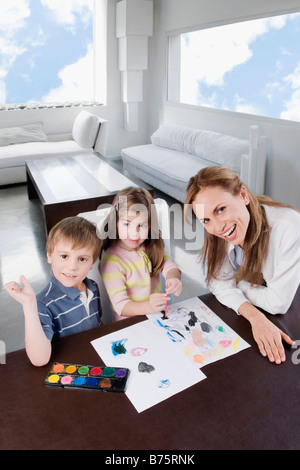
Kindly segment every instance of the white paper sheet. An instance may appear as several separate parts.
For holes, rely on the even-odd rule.
[[[147,320],[91,341],[91,343],[107,366],[121,366],[131,369],[127,384],[126,394],[139,413],[206,378],[200,369],[195,367],[182,352],[173,348],[171,343],[165,336],[160,334],[155,324]],[[139,365],[142,370],[147,370],[143,372],[139,370]]]
[[[169,342],[179,355],[187,357],[197,368],[237,353],[251,346],[237,334],[197,297],[168,306],[167,318],[165,320],[163,313],[158,313],[147,315],[150,321],[157,329]]]

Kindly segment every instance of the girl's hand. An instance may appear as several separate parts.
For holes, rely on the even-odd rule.
[[[31,302],[35,301],[35,293],[33,289],[23,274],[20,278],[20,282],[24,285],[21,288],[18,283],[13,281],[8,283],[4,286],[6,290],[10,296],[21,304],[23,305]]]
[[[166,282],[166,290],[167,294],[173,294],[177,296],[178,296],[181,294],[182,290],[182,283],[180,279],[176,278],[168,278]]]
[[[171,300],[166,293],[155,293],[150,295],[149,300],[151,307],[153,310],[153,312],[158,312],[164,309],[165,307],[165,303],[170,300]]]

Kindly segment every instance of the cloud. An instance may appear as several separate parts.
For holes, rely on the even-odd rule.
[[[4,81],[2,80],[0,80],[0,103],[5,103],[6,93],[6,85]]]
[[[280,118],[283,119],[291,120],[296,121],[300,121],[300,90],[296,90],[292,95],[290,100],[285,103],[285,107],[286,109],[281,113]]]
[[[280,117],[283,119],[293,120],[296,121],[300,121],[300,63],[298,63],[293,73],[289,74],[284,78],[284,82],[291,87],[292,91],[291,96],[289,100],[285,102],[285,110],[281,113]]]
[[[14,35],[14,33],[24,27],[25,23],[25,19],[29,17],[30,15],[29,0],[9,0],[9,2],[0,2],[0,34],[4,32],[4,37],[10,37]]]
[[[188,47],[185,51],[185,62],[183,66],[187,73],[192,75],[209,86],[223,86],[225,74],[237,66],[245,63],[254,55],[250,46],[257,38],[269,32],[271,28],[280,29],[286,24],[286,17],[275,17],[248,21],[206,29],[188,34]]]
[[[93,13],[93,0],[40,0],[42,5],[46,7],[51,11],[56,22],[60,24],[64,24],[68,29],[75,33],[76,29],[76,25],[78,17],[80,18],[80,22],[88,24],[90,20]]]
[[[42,98],[42,102],[54,102],[77,101],[92,101],[94,96],[93,91],[93,47],[91,43],[88,47],[87,54],[83,57],[79,59],[76,63],[68,65],[61,70],[58,74],[62,84],[56,88],[51,90],[47,95]]]
[[[274,95],[275,93],[275,97],[278,92],[280,92],[284,91],[284,87],[280,82],[276,81],[277,82],[270,82],[265,85],[264,92],[263,92],[270,104],[272,104]]]
[[[25,25],[27,19],[30,15],[29,0],[11,0],[8,2],[0,2],[0,78],[4,79],[17,58],[27,50],[25,46],[18,43],[16,36]],[[0,83],[0,103],[6,103],[6,85],[3,79]]]
[[[245,99],[241,97],[236,93],[234,96],[234,111],[243,113],[252,114],[260,114],[258,109],[253,105],[249,103],[247,103]]]

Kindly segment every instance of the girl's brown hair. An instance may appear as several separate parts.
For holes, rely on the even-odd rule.
[[[75,249],[86,247],[93,249],[93,261],[95,262],[97,258],[99,258],[102,244],[101,240],[97,235],[96,230],[96,226],[85,218],[77,216],[66,218],[57,223],[50,231],[48,236],[46,248],[48,253],[51,255],[57,243],[62,240],[72,242],[72,248]]]
[[[151,276],[154,276],[162,271],[164,263],[164,244],[159,227],[157,214],[153,198],[148,191],[142,188],[129,187],[120,191],[114,198],[110,212],[103,224],[101,232],[102,243],[102,251],[106,250],[111,246],[115,246],[118,242],[118,225],[120,213],[125,210],[129,210],[130,206],[138,215],[141,212],[147,212],[148,218],[148,237],[144,243],[146,252],[152,264],[152,269]]]
[[[267,219],[265,210],[262,204],[279,207],[291,207],[273,200],[266,196],[255,196],[249,189],[239,178],[234,172],[227,168],[219,166],[210,166],[201,170],[193,177],[190,180],[187,187],[186,204],[192,204],[197,194],[205,188],[212,187],[216,187],[228,192],[235,196],[239,195],[242,187],[246,189],[249,197],[249,204],[246,206],[250,214],[250,218],[248,227],[243,246],[244,254],[242,266],[235,274],[236,281],[246,280],[253,284],[261,285],[263,281],[261,271],[263,262],[266,258],[268,253],[270,228]],[[201,252],[201,258],[207,270],[207,282],[214,278],[218,280],[218,275],[226,255],[226,248],[227,244],[226,240],[210,234],[205,229],[204,243]]]

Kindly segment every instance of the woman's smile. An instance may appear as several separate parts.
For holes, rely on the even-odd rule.
[[[221,233],[220,235],[228,241],[232,241],[237,235],[237,224],[233,224],[233,227],[232,225],[230,229],[225,232]]]

